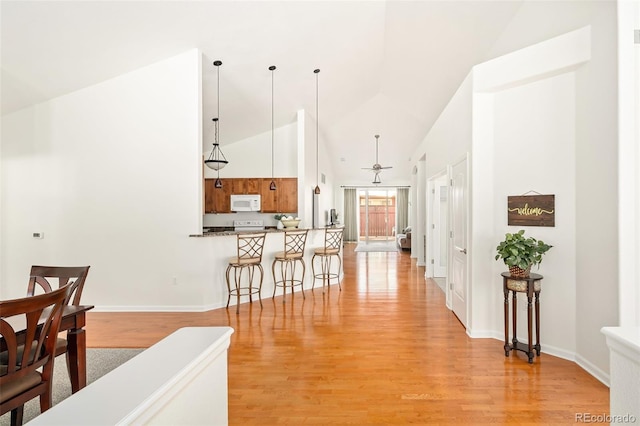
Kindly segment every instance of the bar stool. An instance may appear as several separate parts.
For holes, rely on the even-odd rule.
[[[312,289],[314,288],[316,279],[322,279],[323,291],[324,292],[325,283],[330,290],[330,280],[336,279],[341,291],[340,281],[341,259],[340,251],[342,244],[343,228],[325,228],[324,246],[314,250],[314,254],[312,258],[312,268],[313,282]],[[332,272],[332,258],[336,257],[338,263],[337,272]],[[315,260],[318,256],[321,269],[321,273],[316,273],[315,268]]]
[[[226,307],[228,308],[231,296],[235,295],[237,299],[237,306],[236,313],[239,313],[240,297],[248,295],[251,304],[253,294],[257,294],[262,308],[262,303],[260,294],[262,286],[264,272],[261,263],[264,244],[266,233],[241,234],[237,234],[237,256],[230,259],[226,272],[226,280],[229,293]],[[254,286],[254,277],[256,266],[261,274],[258,286]],[[248,276],[243,283],[242,275],[245,270],[248,272]],[[233,288],[231,284],[231,272],[233,269]]]
[[[300,286],[302,291],[303,298],[305,298],[303,284],[306,268],[304,260],[304,250],[307,238],[308,230],[293,229],[284,231],[284,251],[276,253],[272,266],[272,271],[274,283],[274,290],[272,298],[275,297],[277,287],[283,287],[283,303],[285,303],[286,289],[290,285],[292,296],[294,291],[294,286]],[[296,266],[299,261],[302,266],[302,273],[296,278]],[[279,266],[279,279],[276,278],[276,266]]]

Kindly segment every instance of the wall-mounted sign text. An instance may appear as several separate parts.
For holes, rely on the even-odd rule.
[[[536,226],[555,227],[555,195],[527,195],[525,196],[508,196],[508,226]]]

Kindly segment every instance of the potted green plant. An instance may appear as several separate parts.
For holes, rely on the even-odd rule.
[[[552,246],[545,243],[532,237],[524,238],[525,231],[521,230],[514,234],[506,233],[505,238],[496,248],[497,252],[495,259],[497,260],[502,258],[504,262],[509,268],[511,275],[517,277],[528,277],[532,266],[541,264],[543,256]]]

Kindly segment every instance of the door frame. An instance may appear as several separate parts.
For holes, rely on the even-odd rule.
[[[431,259],[435,259],[435,255],[436,251],[435,246],[437,242],[435,232],[433,226],[435,216],[434,211],[436,207],[436,186],[438,181],[445,180],[450,183],[451,175],[450,165],[447,165],[444,169],[427,179],[427,192],[426,197],[427,203],[426,216],[426,220],[425,224],[427,243],[425,259],[426,266],[425,271],[425,278],[435,278],[434,272],[435,268],[431,262]],[[447,201],[447,223],[445,229],[441,230],[445,236],[450,232],[449,221],[450,200],[448,196]],[[449,258],[448,254],[449,242],[447,237],[447,270],[445,274],[445,279],[448,279],[448,264]]]
[[[463,285],[465,296],[465,320],[462,325],[468,330],[468,326],[470,315],[471,298],[469,285],[470,281],[471,255],[470,249],[471,245],[470,241],[471,229],[471,189],[470,185],[471,173],[471,161],[470,154],[467,152],[449,167],[450,172],[449,177],[450,189],[453,184],[453,169],[455,165],[464,162],[466,163],[466,180],[465,184],[466,190],[466,209],[465,213],[466,239],[465,243],[467,251],[465,262],[466,273]],[[449,279],[453,276],[453,257],[454,245],[452,242],[453,234],[453,214],[452,191],[450,191],[449,204],[449,252],[447,264],[447,278],[446,282],[447,288],[447,307],[453,311],[453,287]]]
[[[397,209],[397,188],[392,187],[376,188],[361,187],[357,189],[356,197],[357,195],[358,219],[357,223],[358,237],[358,242],[362,241],[366,244],[370,244],[369,225],[369,199],[372,191],[384,191],[386,199],[394,198],[396,203],[395,208]],[[364,213],[364,235],[359,234],[362,224],[359,219],[363,216],[361,211],[362,207],[360,204],[360,198],[363,194],[365,198]],[[385,222],[386,226],[385,229],[388,228],[389,218],[389,206],[387,202],[385,213]],[[395,235],[386,235],[384,241],[389,242],[395,240]],[[397,228],[397,210],[394,215],[394,223],[391,229]]]

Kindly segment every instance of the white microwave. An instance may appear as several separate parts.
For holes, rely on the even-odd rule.
[[[256,211],[260,211],[261,207],[261,196],[258,194],[231,194],[230,197],[230,210],[235,212]]]

